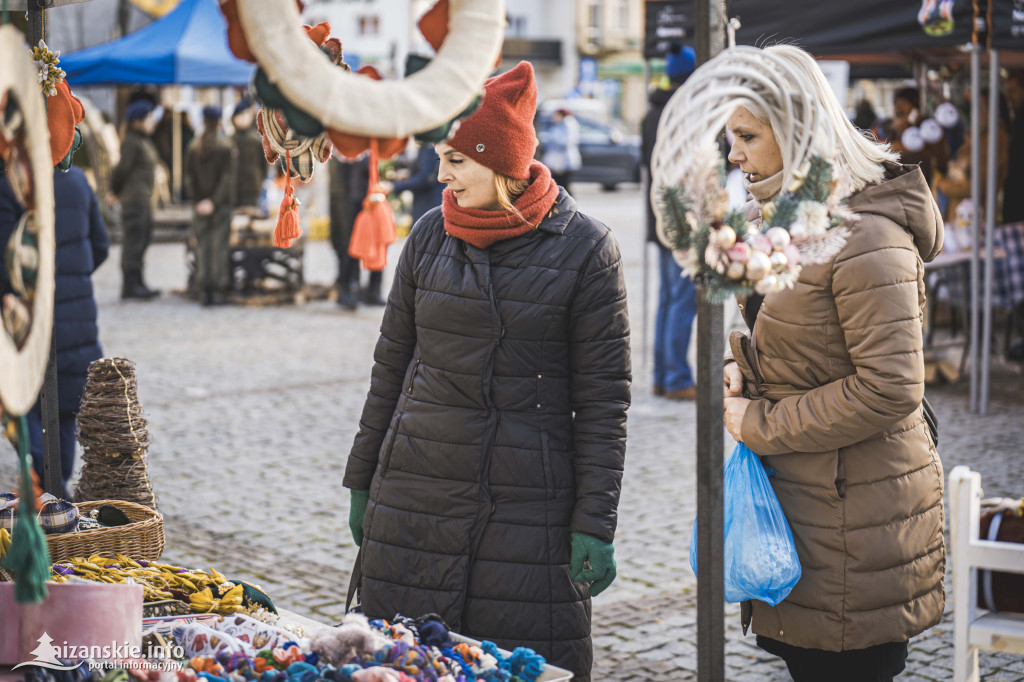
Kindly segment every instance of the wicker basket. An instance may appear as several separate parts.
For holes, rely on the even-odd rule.
[[[65,533],[46,535],[51,561],[58,562],[74,557],[87,557],[95,553],[121,553],[133,559],[156,560],[161,557],[165,544],[162,515],[147,507],[136,503],[119,500],[100,500],[76,503],[83,516],[105,504],[109,504],[123,511],[132,522],[128,525]]]

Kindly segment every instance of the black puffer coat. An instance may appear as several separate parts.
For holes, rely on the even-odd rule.
[[[440,209],[431,210],[416,224],[401,256],[376,350],[370,390],[345,474],[345,487],[370,490],[361,554],[361,601],[364,611],[375,618],[439,612],[458,632],[505,647],[528,646],[587,681],[592,661],[589,591],[569,578],[570,532],[581,532],[612,542],[624,459],[631,376],[626,292],[617,241],[606,226],[577,212],[574,200],[562,190],[552,214],[533,232],[480,249],[446,234]]]

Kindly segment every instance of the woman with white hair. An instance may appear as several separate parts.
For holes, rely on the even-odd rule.
[[[800,181],[814,155],[830,160],[839,196],[846,196],[845,241],[826,258],[805,262],[792,287],[763,288],[741,304],[751,337],[734,332],[725,370],[725,425],[730,434],[761,456],[794,535],[803,575],[788,596],[774,607],[755,599],[742,603],[743,630],[751,625],[761,648],[784,659],[794,680],[890,680],[904,669],[909,639],[939,622],[944,606],[943,471],[922,405],[924,389],[922,330],[924,302],[923,265],[940,251],[944,226],[919,167],[901,165],[889,147],[865,138],[849,123],[813,57],[792,45],[763,48],[732,48],[699,69],[681,91],[680,110],[704,107],[695,118],[709,125],[693,134],[714,134],[724,121],[735,139],[728,158],[741,167],[751,196],[746,215],[754,224],[773,219],[773,201]],[[664,172],[672,164],[662,151]]]

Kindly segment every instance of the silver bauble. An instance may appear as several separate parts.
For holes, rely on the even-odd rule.
[[[770,274],[756,282],[754,287],[756,292],[763,295],[766,295],[774,292],[778,289],[779,281],[777,276],[773,274]]]
[[[771,243],[774,250],[777,251],[783,251],[791,242],[791,238],[789,232],[785,229],[781,227],[772,227],[767,231],[766,235]]]
[[[734,229],[728,225],[724,225],[715,232],[715,236],[718,247],[724,251],[728,251],[736,242],[737,237]]]
[[[746,272],[748,280],[756,281],[760,280],[764,277],[771,271],[772,265],[771,260],[768,255],[758,251],[754,251],[751,255],[746,267]]]

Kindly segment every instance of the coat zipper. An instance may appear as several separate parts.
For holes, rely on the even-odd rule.
[[[472,565],[479,549],[484,531],[496,509],[496,505],[491,497],[489,487],[489,472],[493,447],[497,432],[500,426],[501,414],[495,407],[490,396],[490,387],[493,377],[495,357],[506,331],[501,319],[494,293],[493,282],[490,277],[490,265],[488,252],[487,275],[486,282],[493,314],[498,326],[498,336],[494,339],[490,356],[486,365],[484,379],[481,386],[483,402],[487,407],[487,421],[489,425],[493,419],[493,425],[489,430],[483,444],[480,474],[480,485],[481,507],[474,525],[463,590],[463,601],[458,615],[459,627],[468,594],[468,586]]]

